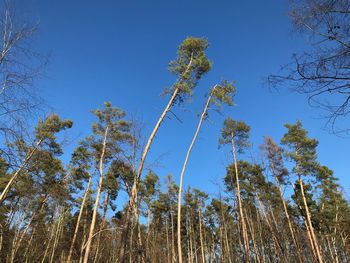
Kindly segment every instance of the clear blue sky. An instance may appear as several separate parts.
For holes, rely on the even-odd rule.
[[[187,36],[206,37],[209,41],[208,57],[213,61],[213,69],[199,84],[191,102],[175,110],[182,123],[173,118],[167,120],[161,127],[147,160],[148,165],[161,157],[158,164],[154,169],[162,179],[171,172],[177,183],[184,156],[198,120],[197,116],[204,102],[204,95],[210,86],[224,78],[235,81],[237,86],[236,107],[225,109],[224,114],[244,121],[251,125],[252,156],[258,156],[258,147],[263,141],[263,136],[268,135],[279,141],[285,131],[284,124],[301,120],[312,136],[320,141],[318,152],[320,162],[334,170],[347,192],[349,191],[349,139],[342,139],[321,130],[325,120],[319,119],[319,112],[309,107],[305,97],[287,92],[271,93],[263,86],[262,80],[268,73],[276,73],[282,65],[290,61],[291,54],[306,49],[305,40],[293,32],[288,17],[288,2],[281,0],[211,1],[207,0],[175,1],[115,1],[17,0],[21,14],[40,22],[39,31],[34,44],[39,51],[52,53],[45,77],[38,83],[43,97],[59,114],[74,121],[74,127],[70,134],[71,142],[67,149],[68,155],[79,140],[90,133],[90,125],[94,119],[88,111],[101,106],[107,100],[144,121],[144,137],[148,135],[168,99],[159,96],[164,88],[172,84],[175,78],[167,72],[167,63],[175,57],[178,44]],[[218,190],[214,183],[220,183],[225,173],[225,167],[230,161],[228,149],[218,149],[217,144],[219,133],[224,117],[212,112],[209,120],[204,125],[189,161],[188,169],[185,175],[185,184],[213,193]]]

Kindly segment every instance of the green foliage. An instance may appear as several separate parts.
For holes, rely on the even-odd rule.
[[[236,89],[233,84],[225,80],[223,80],[220,84],[216,85],[211,89],[211,93],[212,97],[211,103],[217,106],[217,107],[221,107],[222,104],[226,104],[229,106],[233,106],[234,104],[233,97],[235,96],[236,90]]]
[[[322,192],[319,199],[320,213],[319,219],[320,218],[322,230],[325,232],[333,232],[335,228],[339,227],[345,223],[349,223],[350,208],[348,204],[341,191],[339,184],[337,183],[338,179],[334,177],[332,170],[325,166],[319,166],[317,177],[319,181],[319,187]]]
[[[256,191],[265,187],[266,187],[266,182],[265,178],[263,174],[263,170],[261,166],[257,164],[251,164],[248,162],[240,159],[237,163],[241,192],[242,199],[247,199],[254,200]],[[226,175],[224,178],[224,182],[226,187],[229,192],[233,192],[236,191],[236,184],[235,169],[234,164],[229,165],[226,170]]]
[[[316,149],[318,144],[317,140],[309,138],[308,133],[302,126],[301,122],[299,121],[295,124],[286,124],[285,126],[288,130],[286,134],[282,137],[281,143],[287,147],[285,154],[289,159],[296,163],[293,169],[294,173],[306,176],[314,173],[318,166]]]
[[[179,89],[180,100],[186,95],[190,95],[192,91],[197,84],[198,80],[211,69],[211,62],[207,58],[205,52],[208,46],[207,40],[200,38],[188,37],[182,42],[178,48],[178,54],[177,58],[169,63],[169,71],[173,73],[177,76],[178,80],[169,91],[173,91]]]
[[[223,127],[221,130],[221,136],[219,139],[219,145],[222,145],[231,144],[233,139],[238,152],[241,153],[245,150],[244,149],[250,146],[250,144],[248,140],[249,138],[250,127],[245,123],[242,121],[236,121],[229,117],[225,119]]]
[[[312,185],[308,183],[303,183],[304,192],[307,205],[309,210],[312,215],[312,223],[315,228],[319,228],[319,218],[318,211],[319,213],[319,208],[312,192]],[[304,204],[302,197],[301,188],[300,182],[296,180],[294,193],[291,197],[294,201],[297,206],[296,211],[296,216],[301,216],[306,219],[306,212]]]
[[[153,171],[149,171],[145,178],[144,179],[141,183],[141,188],[140,190],[144,200],[145,200],[145,202],[149,204],[150,203],[152,198],[155,196],[159,189],[159,178]]]
[[[128,193],[130,193],[135,173],[133,169],[130,165],[123,161],[116,159],[118,160],[113,160],[111,164],[109,169],[109,173],[113,174],[114,176],[123,182],[125,188],[124,190]]]
[[[54,140],[55,138],[55,133],[57,133],[68,128],[72,128],[73,122],[69,120],[61,120],[61,119],[58,115],[54,114],[52,114],[43,121],[39,119],[35,132],[38,140],[45,138],[50,140]]]
[[[4,187],[5,187],[8,182],[10,178],[10,174],[8,174],[8,170],[10,166],[4,158],[0,157],[0,191],[2,191]]]

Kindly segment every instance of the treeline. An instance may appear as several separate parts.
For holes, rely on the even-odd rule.
[[[209,44],[205,39],[190,37],[185,39],[178,48],[177,56],[169,65],[169,71],[176,76],[176,82],[163,92],[170,97],[144,146],[142,140],[144,134],[135,121],[128,119],[125,112],[108,102],[100,109],[92,111],[96,118],[89,135],[78,143],[68,161],[64,157],[64,133],[68,133],[73,124],[72,120],[64,120],[55,113],[40,119],[32,130],[23,124],[29,116],[33,116],[30,88],[41,65],[20,67],[28,62],[17,62],[24,57],[30,60],[38,58],[35,52],[30,52],[22,44],[33,31],[27,27],[16,28],[8,11],[1,18],[2,50],[0,57],[0,80],[3,88],[0,92],[1,125],[0,176],[0,262],[211,262],[349,262],[350,207],[332,171],[317,160],[317,140],[310,137],[300,122],[285,125],[286,131],[279,144],[269,137],[265,137],[260,150],[261,154],[254,161],[245,157],[244,152],[252,146],[249,140],[250,126],[244,122],[228,117],[224,120],[221,132],[215,139],[219,146],[228,148],[232,154],[231,163],[222,177],[223,189],[217,189],[217,195],[210,195],[198,189],[188,188],[183,192],[183,178],[187,176],[199,178],[198,174],[186,175],[186,169],[190,155],[203,124],[214,111],[222,111],[224,107],[234,105],[235,87],[231,82],[223,80],[209,88],[197,126],[184,157],[178,185],[170,175],[159,177],[154,171],[145,168],[147,156],[162,124],[173,108],[188,101],[201,78],[211,70],[211,63],[205,54]],[[120,196],[127,196],[128,201],[123,203]],[[206,152],[202,159],[209,158],[210,153]],[[165,185],[160,184],[165,178]]]

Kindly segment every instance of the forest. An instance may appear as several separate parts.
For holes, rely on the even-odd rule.
[[[90,113],[94,119],[90,126],[90,134],[76,141],[72,153],[67,158],[65,139],[75,121],[40,108],[41,97],[36,88],[36,80],[49,62],[46,56],[31,47],[32,36],[37,33],[37,26],[17,20],[11,0],[0,4],[0,262],[70,262],[157,262],[161,263],[250,262],[350,262],[350,205],[343,188],[331,167],[327,167],[318,158],[318,139],[311,136],[301,121],[285,123],[282,139],[278,141],[267,134],[258,146],[252,144],[250,138],[254,126],[235,116],[225,114],[226,109],[236,106],[236,98],[241,86],[233,80],[220,79],[206,91],[200,114],[192,117],[196,128],[188,131],[192,140],[181,140],[187,149],[178,159],[179,175],[159,174],[148,166],[147,157],[159,135],[167,124],[177,118],[172,109],[179,107],[191,108],[191,98],[204,76],[210,75],[213,63],[208,54],[210,39],[185,35],[182,42],[173,44],[173,59],[168,64],[168,73],[174,75],[175,81],[163,91],[164,107],[156,120],[147,120],[152,128],[149,134],[145,132],[139,122],[129,113],[108,101]],[[266,82],[272,89],[282,89],[286,85],[294,87],[292,91],[305,95],[312,104],[327,112],[327,125],[334,135],[347,133],[350,126],[335,130],[339,118],[348,118],[350,95],[350,0],[290,1],[290,18],[296,30],[317,40],[312,48],[299,56],[295,55],[283,72],[266,77]],[[204,124],[210,122],[212,115],[218,113],[223,117],[221,123],[210,124],[220,126],[220,133],[209,139],[215,142],[220,152],[229,151],[229,164],[221,178],[222,185],[213,194],[184,184],[185,178],[201,176],[185,172],[191,164],[192,150],[202,142],[197,138],[205,133]],[[254,146],[259,155],[251,159],[245,153]],[[203,162],[211,156],[211,152],[204,152]],[[334,104],[325,104],[324,96],[328,98]]]

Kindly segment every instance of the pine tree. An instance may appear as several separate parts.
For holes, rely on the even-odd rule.
[[[207,58],[205,52],[208,46],[208,42],[204,39],[191,37],[187,37],[178,48],[178,55],[176,59],[170,62],[169,67],[169,71],[177,76],[177,80],[169,89],[165,90],[165,94],[171,94],[171,97],[169,101],[153,129],[142,152],[141,158],[134,179],[130,198],[129,199],[129,207],[125,219],[127,225],[123,234],[122,243],[125,243],[129,228],[128,226],[130,219],[130,213],[132,208],[134,211],[136,221],[138,217],[138,214],[136,202],[137,200],[138,186],[141,176],[146,158],[154,138],[159,128],[170,109],[174,104],[182,102],[187,96],[191,95],[201,77],[209,71],[211,67],[211,63]],[[121,249],[119,257],[121,262],[124,262],[125,249]]]
[[[224,122],[223,127],[221,131],[221,136],[219,140],[219,144],[222,145],[231,144],[231,149],[233,157],[235,172],[236,191],[238,203],[239,214],[239,218],[241,226],[242,232],[243,243],[245,254],[245,261],[250,262],[249,244],[248,239],[248,235],[243,209],[241,197],[240,180],[239,176],[237,158],[235,154],[243,152],[245,148],[249,146],[248,138],[249,138],[250,127],[242,121],[236,121],[228,117]]]
[[[105,109],[92,111],[98,119],[98,122],[93,125],[93,136],[89,138],[90,147],[94,157],[95,167],[98,172],[99,179],[91,223],[88,237],[85,246],[84,263],[88,262],[97,217],[97,212],[99,205],[103,182],[105,178],[104,169],[110,165],[112,159],[117,157],[122,150],[121,144],[130,142],[131,138],[129,133],[130,123],[124,120],[125,114],[122,110],[115,108],[109,102],[105,102]]]
[[[235,91],[234,86],[230,83],[226,81],[222,81],[222,83],[218,84],[211,88],[210,92],[204,107],[196,130],[188,149],[184,162],[180,176],[179,190],[178,197],[178,230],[177,228],[178,236],[178,246],[179,262],[182,262],[182,256],[181,233],[181,197],[183,181],[184,174],[186,169],[188,160],[193,147],[202,126],[203,121],[208,117],[208,110],[211,106],[215,106],[219,108],[226,104],[232,107],[233,103],[233,98]]]
[[[302,177],[309,177],[314,175],[318,167],[316,149],[318,142],[317,140],[309,138],[308,133],[302,126],[301,122],[298,121],[296,124],[286,124],[285,126],[288,130],[286,134],[282,137],[281,143],[287,147],[285,154],[294,164],[293,170],[292,172],[297,175],[298,179],[295,188],[296,199],[299,195],[302,200],[300,204],[304,212],[304,219],[308,234],[310,245],[313,249],[317,261],[323,262],[322,253],[319,246],[312,222],[312,217],[305,190],[309,187],[306,185],[305,187]],[[298,194],[300,189],[300,195]]]

